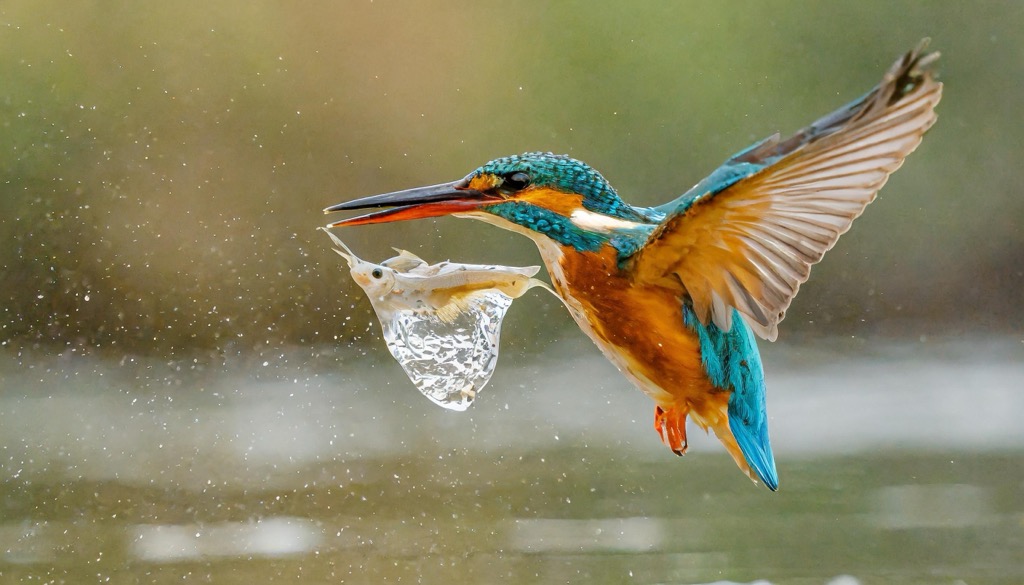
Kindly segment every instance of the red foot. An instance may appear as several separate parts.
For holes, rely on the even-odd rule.
[[[664,444],[670,448],[673,452],[680,456],[686,453],[688,447],[685,427],[687,412],[671,408],[666,411],[659,406],[655,406],[654,427]]]

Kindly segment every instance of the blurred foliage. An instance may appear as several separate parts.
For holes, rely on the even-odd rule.
[[[895,2],[788,3],[552,3],[242,2],[154,4],[9,0],[0,7],[0,186],[0,279],[0,341],[9,347],[62,346],[171,354],[197,349],[230,354],[289,344],[324,344],[377,332],[369,307],[316,227],[325,223],[322,207],[352,197],[458,178],[491,157],[536,149],[569,153],[597,167],[633,204],[658,204],[682,192],[732,153],[777,130],[791,131],[869,89],[897,56],[927,35],[944,55],[939,68],[947,89],[938,124],[857,225],[815,271],[789,313],[782,336],[872,332],[911,336],[1017,329],[1023,316],[1024,254],[1020,105],[1024,100],[1024,5],[1017,3]],[[538,256],[526,239],[473,222],[446,219],[354,229],[341,234],[362,257],[380,261],[397,245],[430,259],[535,264]],[[572,323],[554,302],[537,302],[508,336],[542,340]]]

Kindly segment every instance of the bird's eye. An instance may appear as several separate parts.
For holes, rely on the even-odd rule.
[[[519,191],[529,186],[531,179],[530,175],[524,172],[516,172],[505,176],[503,180],[502,187],[505,190],[512,192]]]
[[[383,272],[380,268],[376,268],[372,270],[371,274],[373,278],[378,279],[382,278],[383,274]]]

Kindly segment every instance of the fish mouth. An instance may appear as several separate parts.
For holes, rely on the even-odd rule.
[[[366,197],[330,206],[324,209],[324,213],[364,209],[389,208],[332,223],[326,227],[343,227],[384,223],[441,216],[472,211],[484,206],[505,200],[499,195],[470,188],[468,178],[453,182],[410,189]]]

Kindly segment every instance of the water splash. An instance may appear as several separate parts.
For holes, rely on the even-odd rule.
[[[323,229],[337,246],[335,251],[347,260],[353,279],[366,293],[380,321],[387,346],[419,391],[435,403],[445,408],[458,411],[466,410],[489,380],[497,364],[501,323],[512,302],[532,288],[541,287],[555,294],[545,283],[532,277],[539,271],[539,267],[513,267],[498,265],[477,265],[446,262],[430,265],[410,252],[399,250],[399,255],[377,265],[360,259],[335,234]]]
[[[390,311],[384,314],[378,311],[385,340],[390,351],[422,394],[439,406],[456,411],[465,411],[490,379],[496,367],[499,351],[499,342],[502,320],[514,299],[498,291],[491,290],[476,294],[466,300],[466,310],[460,312],[451,320],[441,319],[436,312],[427,310],[408,310]]]

